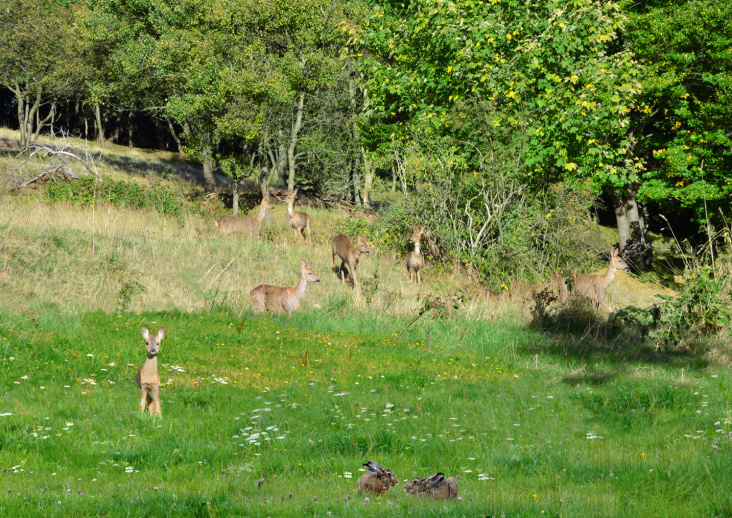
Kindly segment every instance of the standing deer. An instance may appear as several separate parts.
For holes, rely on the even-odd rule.
[[[161,328],[156,335],[151,335],[149,331],[146,327],[141,327],[142,335],[144,339],[147,353],[147,358],[143,365],[138,369],[136,377],[136,382],[141,391],[140,410],[143,414],[147,405],[150,413],[161,417],[161,410],[159,398],[160,377],[157,366],[157,356],[160,351],[161,342],[166,336],[165,326]]]
[[[573,272],[570,274],[569,278],[573,287],[573,291],[581,297],[590,298],[593,302],[597,311],[601,305],[609,311],[613,311],[612,307],[605,302],[606,291],[613,280],[617,270],[628,271],[628,266],[620,256],[617,249],[611,246],[609,265],[607,271],[603,274],[591,275]],[[555,273],[553,276],[558,288],[560,301],[564,303],[569,296],[569,291],[567,287],[567,283],[563,275]]]
[[[311,219],[310,215],[304,212],[294,210],[294,202],[297,191],[297,189],[288,193],[283,203],[287,205],[287,213],[289,217],[289,224],[295,234],[297,239],[301,238],[305,242],[305,237],[303,233],[303,229],[307,229],[308,241],[312,246],[311,231]]]
[[[345,284],[345,277],[344,268],[347,263],[348,269],[354,281],[354,289],[359,290],[356,270],[360,257],[364,253],[369,254],[367,243],[362,237],[357,236],[357,246],[354,247],[346,235],[339,234],[333,239],[332,248],[332,269],[336,269],[334,259],[336,255],[340,258],[342,262],[339,269],[344,286]]]
[[[242,216],[229,216],[217,219],[215,223],[218,228],[220,235],[224,236],[234,234],[252,235],[257,236],[260,230],[262,222],[264,219],[268,210],[272,210],[274,207],[269,201],[263,198],[260,204],[259,210],[256,215]]]
[[[253,288],[250,292],[250,298],[254,305],[254,312],[279,311],[286,311],[290,315],[299,308],[300,300],[304,297],[306,288],[307,282],[319,283],[320,281],[311,270],[312,260],[306,264],[301,259],[300,264],[300,280],[296,287],[281,287],[263,284]]]
[[[421,271],[424,267],[424,258],[421,252],[421,248],[420,244],[422,237],[428,234],[424,226],[418,226],[409,238],[409,242],[414,244],[414,250],[406,255],[405,260],[410,282],[413,282],[413,276],[416,271],[417,280],[418,284],[421,284]]]

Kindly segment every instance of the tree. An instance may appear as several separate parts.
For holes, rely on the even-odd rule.
[[[618,37],[626,20],[617,4],[592,0],[555,0],[543,3],[528,3],[517,0],[463,1],[455,2],[373,2],[373,11],[362,32],[356,36],[371,52],[363,60],[363,71],[367,75],[368,107],[381,124],[394,124],[395,130],[389,138],[405,149],[444,139],[441,147],[461,156],[469,173],[486,185],[515,181],[539,195],[558,181],[582,190],[621,189],[638,181],[642,163],[634,158],[630,116],[640,90],[639,70],[633,56],[619,44]],[[452,217],[470,218],[462,206]]]
[[[626,33],[628,44],[646,70],[642,77],[643,91],[634,114],[632,126],[639,142],[635,152],[644,159],[646,164],[638,190],[638,199],[657,203],[672,221],[681,225],[684,219],[692,221],[691,232],[721,227],[723,219],[730,216],[732,156],[732,16],[732,4],[707,0],[692,2],[674,0],[661,2],[627,3],[625,9],[630,19]]]
[[[74,41],[70,36],[70,28],[78,8],[72,4],[66,5],[62,2],[48,2],[41,0],[8,0],[0,11],[0,84],[14,93],[21,138],[21,146],[26,146],[37,139],[43,127],[54,119],[57,101],[73,92],[72,85],[79,82],[83,72],[73,47]],[[49,106],[45,116],[41,119],[41,108]]]

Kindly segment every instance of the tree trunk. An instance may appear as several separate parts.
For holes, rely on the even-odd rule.
[[[134,119],[134,114],[131,110],[128,113],[128,147],[133,148],[134,146],[134,132],[135,128]]]
[[[232,178],[232,214],[235,216],[239,214],[239,182],[238,178]]]
[[[168,127],[171,135],[173,138],[177,146],[178,150],[178,151],[182,151],[183,148],[179,137],[176,131],[172,122],[168,117],[167,119]]]
[[[637,201],[639,210],[639,218],[643,232],[645,243],[644,263],[647,270],[651,270],[653,264],[654,254],[652,242],[646,222],[649,218],[647,205]]]
[[[25,120],[24,116],[25,114],[25,104],[21,89],[19,84],[15,83],[12,91],[15,95],[17,107],[17,115],[19,124],[20,136],[20,146],[23,147],[26,145]]]
[[[372,188],[374,176],[373,161],[368,159],[365,149],[361,147],[364,164],[365,175],[362,196],[364,209],[369,210],[371,209],[370,193]]]
[[[54,101],[51,105],[49,113],[45,118],[41,120],[39,115],[40,109],[36,112],[36,128],[34,136],[34,144],[37,143],[42,128],[48,124],[49,119],[52,119],[55,113],[56,109],[56,102]]]
[[[396,192],[397,177],[396,173],[396,169],[392,163],[391,169],[392,175],[392,183],[391,192]]]
[[[264,149],[264,143],[260,141],[255,152],[252,152],[250,160],[250,169],[254,171],[255,163],[259,160],[258,182],[261,194],[263,199],[270,200],[269,185],[269,168],[265,166],[267,156]],[[267,211],[262,222],[262,227],[269,227],[272,223],[271,211]]]
[[[619,241],[619,251],[622,253],[627,245],[629,237],[629,226],[624,203],[621,195],[619,197],[616,191],[612,189],[611,193],[618,231]]]
[[[212,151],[210,147],[204,147],[201,151],[203,170],[204,182],[204,186],[206,190],[212,191],[215,186],[215,182],[213,174],[213,164]]]
[[[622,250],[625,254],[626,259],[630,261],[631,266],[638,271],[644,271],[646,267],[645,261],[647,253],[647,248],[645,222],[641,215],[637,201],[637,195],[638,189],[636,185],[630,185],[627,190],[624,199],[624,205],[629,227],[629,236],[627,244]]]
[[[104,126],[103,126],[101,114],[100,105],[97,103],[94,108],[95,110],[95,115],[97,130],[97,141],[102,147],[105,143],[104,130]]]
[[[355,143],[360,143],[360,135],[357,118],[356,95],[356,86],[354,77],[350,74],[349,79],[349,98],[351,110],[352,128],[352,136]],[[354,201],[359,208],[363,208],[363,205],[361,197],[361,179],[358,155],[352,160],[351,169],[351,180],[352,178]]]
[[[294,154],[298,139],[298,134],[302,126],[302,119],[304,108],[304,93],[301,93],[299,98],[298,103],[295,121],[293,122],[289,145],[287,154],[289,170],[288,175],[288,191],[294,191],[295,171],[295,154]]]

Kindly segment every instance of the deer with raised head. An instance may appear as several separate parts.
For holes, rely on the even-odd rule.
[[[418,284],[421,284],[421,271],[424,267],[424,258],[421,252],[421,238],[427,234],[426,228],[422,226],[418,226],[409,238],[409,242],[414,244],[414,250],[406,255],[405,260],[410,282],[413,282],[413,277],[416,272],[416,275]]]
[[[233,234],[253,235],[258,236],[262,222],[266,216],[267,211],[272,210],[274,207],[267,199],[263,198],[260,204],[258,213],[254,215],[244,216],[233,216],[221,217],[214,222],[218,228],[219,234],[223,236]]]
[[[615,247],[611,247],[608,269],[604,274],[591,275],[573,272],[569,274],[569,278],[567,279],[561,274],[554,274],[554,279],[557,284],[560,302],[564,303],[569,296],[569,291],[567,285],[567,281],[569,280],[573,290],[578,296],[591,299],[594,303],[596,311],[601,305],[610,312],[613,311],[612,307],[605,302],[605,297],[607,289],[612,282],[617,271],[628,271],[628,266],[620,256],[618,251]]]
[[[146,406],[150,413],[161,417],[161,410],[159,397],[160,379],[159,372],[157,366],[157,357],[160,351],[162,341],[166,335],[165,327],[161,328],[156,335],[152,335],[147,328],[143,326],[141,330],[145,343],[147,354],[147,358],[143,365],[137,370],[136,381],[141,393],[140,406],[140,412],[144,413]]]
[[[339,270],[344,286],[345,284],[345,273],[344,271],[346,263],[348,266],[348,270],[354,282],[354,288],[358,291],[358,283],[356,270],[361,254],[369,254],[368,246],[365,240],[361,236],[357,236],[357,242],[355,247],[345,235],[339,234],[333,239],[332,246],[332,269],[336,269],[334,260],[337,255],[342,260]]]
[[[309,243],[312,244],[311,231],[311,219],[310,215],[304,212],[294,210],[294,201],[297,193],[297,189],[291,192],[288,192],[283,203],[287,206],[287,213],[289,217],[289,225],[293,230],[297,239],[301,238],[305,242],[305,236],[302,230],[306,229]]]
[[[300,262],[300,280],[295,287],[281,287],[263,284],[253,288],[250,292],[250,298],[254,305],[254,313],[272,311],[276,312],[285,311],[290,315],[299,308],[300,301],[304,297],[306,288],[307,282],[319,283],[320,281],[315,275],[312,270],[312,260],[306,264],[302,259]]]

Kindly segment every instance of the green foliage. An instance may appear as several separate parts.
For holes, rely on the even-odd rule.
[[[561,0],[531,4],[518,0],[482,2],[435,3],[418,1],[405,4],[375,1],[361,38],[370,52],[362,63],[368,78],[369,105],[377,117],[387,117],[379,124],[397,124],[389,140],[409,140],[416,129],[430,137],[451,135],[463,156],[470,157],[472,164],[501,152],[525,181],[535,187],[564,178],[599,186],[607,184],[621,186],[637,177],[638,165],[630,152],[629,115],[640,89],[639,70],[630,53],[617,46],[617,38],[626,21],[617,4],[587,0],[569,2]]]
[[[162,213],[177,216],[181,214],[182,205],[181,201],[164,187],[153,185],[149,186],[139,183],[105,178],[103,183],[99,183],[95,178],[85,177],[77,180],[60,183],[47,184],[45,191],[45,198],[51,203],[69,203],[87,207],[96,204],[107,204],[137,209],[150,209]]]
[[[630,20],[627,29],[628,45],[647,72],[642,77],[643,93],[634,112],[633,125],[640,139],[636,152],[645,160],[647,169],[644,173],[639,195],[642,200],[654,200],[671,217],[681,209],[687,209],[684,216],[690,215],[701,229],[709,218],[715,226],[720,226],[722,218],[729,214],[729,199],[732,189],[729,172],[732,167],[732,34],[732,3],[709,0],[690,2],[676,0],[655,4],[628,2],[625,8]]]
[[[612,317],[616,324],[637,326],[644,330],[646,336],[654,341],[659,349],[667,350],[682,349],[695,349],[707,339],[721,332],[730,325],[732,313],[729,308],[730,293],[725,293],[723,287],[729,279],[729,273],[722,269],[715,271],[710,267],[702,267],[696,274],[688,278],[678,295],[656,295],[664,301],[655,307],[643,309],[630,306],[615,313]]]

